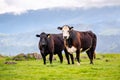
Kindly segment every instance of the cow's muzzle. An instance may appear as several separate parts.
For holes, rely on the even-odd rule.
[[[62,37],[65,39],[67,39],[67,36]]]

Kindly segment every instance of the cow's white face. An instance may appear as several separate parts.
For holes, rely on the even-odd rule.
[[[62,30],[63,36],[64,39],[68,39],[70,35],[69,32],[69,27],[67,26],[63,26]]]
[[[70,35],[69,31],[70,33],[70,30],[74,27],[68,27],[70,26],[66,25],[62,27],[58,27],[58,29],[62,30],[63,36],[64,39],[68,39]]]

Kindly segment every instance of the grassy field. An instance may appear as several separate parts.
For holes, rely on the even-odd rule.
[[[89,60],[86,54],[81,54],[81,65],[78,66],[76,63],[73,65],[67,65],[67,63],[65,59],[62,65],[61,63],[60,65],[58,57],[57,60],[53,61],[53,63],[51,66],[47,60],[47,65],[43,65],[43,64],[42,60],[38,60],[24,61],[16,61],[17,64],[4,64],[5,60],[5,58],[0,58],[0,80],[120,80],[120,54],[97,54],[97,58],[94,61],[94,65],[90,65],[89,62]]]

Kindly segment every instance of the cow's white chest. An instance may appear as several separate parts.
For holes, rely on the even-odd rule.
[[[66,46],[67,51],[71,54],[75,52],[76,52],[77,49],[73,46],[71,48],[67,47]]]

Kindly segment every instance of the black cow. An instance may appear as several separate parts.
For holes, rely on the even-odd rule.
[[[76,58],[78,62],[79,65],[80,61],[79,58],[80,56],[80,52],[86,51],[87,54],[90,60],[90,64],[93,64],[93,57],[95,57],[95,51],[97,39],[96,35],[91,31],[82,32],[73,30],[73,27],[67,26],[69,25],[65,25],[62,27],[58,27],[58,29],[62,30],[63,34],[64,42],[64,44],[68,52],[71,54],[75,52],[76,52]],[[69,57],[67,59],[69,63]],[[68,57],[69,55],[70,54],[66,54]]]
[[[63,61],[62,51],[64,48],[64,44],[62,34],[47,34],[43,32],[39,35],[37,33],[36,37],[40,37],[39,46],[40,51],[43,58],[44,64],[46,64],[46,56],[49,54],[50,65],[52,62],[53,54],[58,54],[61,64]]]

